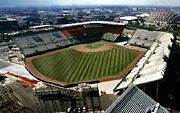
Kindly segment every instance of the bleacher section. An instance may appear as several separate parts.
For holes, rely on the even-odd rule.
[[[108,33],[104,33],[104,36],[103,34],[102,39],[106,40],[115,41],[116,40],[118,36],[117,36],[114,34]]]
[[[25,56],[27,56],[42,52],[55,49],[59,49],[58,48],[67,46],[81,43],[93,40],[98,40],[102,39],[105,40],[114,41],[119,37],[114,34],[109,33],[93,32],[86,33],[80,34],[76,36],[65,37],[61,31],[51,31],[53,32],[40,33],[36,33],[32,35],[22,36],[16,37],[14,38],[15,42],[20,48]]]
[[[130,85],[123,94],[119,97],[118,98],[105,112],[106,113],[169,113],[165,108],[160,105],[147,95],[141,90],[135,86],[131,85],[131,87]]]
[[[155,81],[162,79],[166,68],[168,59],[170,55],[171,48],[173,44],[172,40],[174,40],[174,36],[172,34],[163,32],[156,32],[156,41],[154,42],[153,43],[149,49],[145,54],[139,61],[133,69],[125,78],[120,80],[120,83],[116,86],[115,91],[128,87],[128,85],[132,83],[137,85]],[[151,33],[154,34],[154,32]]]
[[[70,42],[66,40],[65,36],[59,31],[54,31],[50,32],[46,32],[36,33],[32,35],[23,36],[19,36],[14,38],[15,43],[19,46],[25,56],[26,56],[40,52],[41,52],[54,49],[65,46],[66,45]]]
[[[21,33],[13,36],[14,41],[21,50],[25,57],[33,55],[42,52],[57,49],[61,47],[69,46],[75,44],[82,43],[91,40],[96,39],[94,40],[100,39],[112,41],[115,41],[117,38],[122,32],[125,27],[125,24],[112,22],[104,21],[90,21],[88,22],[84,22],[78,23],[68,24],[57,26],[56,25],[57,29],[50,30],[46,31],[30,32],[32,31],[25,33]]]
[[[129,44],[137,46],[139,46],[147,48],[151,47],[152,44],[158,40],[161,36],[162,34],[163,36],[163,34],[157,31],[150,31],[139,29],[137,29],[133,36],[129,41]]]

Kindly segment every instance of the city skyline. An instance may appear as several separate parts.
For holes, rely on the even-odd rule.
[[[74,6],[83,5],[131,5],[150,6],[180,6],[180,1],[178,0],[171,0],[171,2],[168,0],[138,0],[138,3],[137,0],[127,0],[129,1],[123,0],[112,0],[114,1],[106,0],[75,0],[37,0],[27,0],[29,1],[23,0],[1,0],[0,3],[0,7],[14,7],[21,6],[19,7],[36,6],[45,6],[64,5],[76,5]]]

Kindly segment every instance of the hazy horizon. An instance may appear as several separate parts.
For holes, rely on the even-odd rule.
[[[67,5],[77,6],[90,5],[88,6],[95,5],[126,5],[143,6],[173,6],[180,7],[180,0],[170,0],[172,1],[166,0],[127,0],[108,0],[77,0],[79,1],[75,0],[27,0],[0,0],[0,7],[20,7],[37,6],[69,6]]]

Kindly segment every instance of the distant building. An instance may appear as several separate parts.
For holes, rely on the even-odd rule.
[[[55,24],[68,24],[69,23],[67,18],[61,17],[57,17],[55,20]]]
[[[59,25],[62,24],[66,24],[75,23],[76,21],[76,20],[72,18],[60,17],[56,17],[53,22],[53,24]]]
[[[156,12],[152,12],[147,19],[146,24],[148,26],[164,26],[172,23],[176,23],[176,22],[180,21],[180,15],[172,11],[154,11]]]
[[[140,14],[135,15],[138,17],[145,18],[149,17],[149,14],[147,13],[144,13]]]
[[[22,20],[24,23],[25,24],[27,25],[25,26],[34,26],[39,25],[43,22],[42,21],[39,17],[34,17],[30,16],[32,17],[27,17],[22,19]]]
[[[19,26],[18,23],[19,22],[15,19],[9,18],[0,18],[0,32],[4,32],[13,30],[17,30]]]
[[[114,20],[119,22],[127,25],[127,24],[132,25],[136,24],[138,21],[137,17],[133,16],[127,16],[123,17],[118,17]]]
[[[33,31],[38,31],[49,30],[53,29],[53,26],[51,25],[41,25],[37,26],[32,26],[28,28]]]

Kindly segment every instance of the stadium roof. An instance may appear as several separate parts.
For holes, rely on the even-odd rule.
[[[142,18],[147,17],[150,15],[147,13],[141,13],[143,14],[138,14],[135,16],[140,17],[144,17]]]
[[[0,18],[0,22],[13,21],[18,21],[16,19],[10,18]]]
[[[87,22],[83,22],[77,23],[67,24],[61,25],[59,26],[63,28],[66,27],[70,27],[82,25],[93,24],[103,24],[116,25],[123,26],[126,24],[114,22],[106,21],[89,21]]]
[[[147,95],[141,90],[137,87],[133,85],[130,85],[123,94],[119,97],[115,101],[105,112],[106,113],[169,113],[165,108],[160,105],[155,101]]]
[[[31,29],[35,29],[47,27],[52,27],[52,25],[37,25],[39,26],[34,26],[28,27]]]
[[[121,20],[128,20],[126,21],[136,20],[138,18],[134,16],[123,16],[125,17],[120,17]]]

